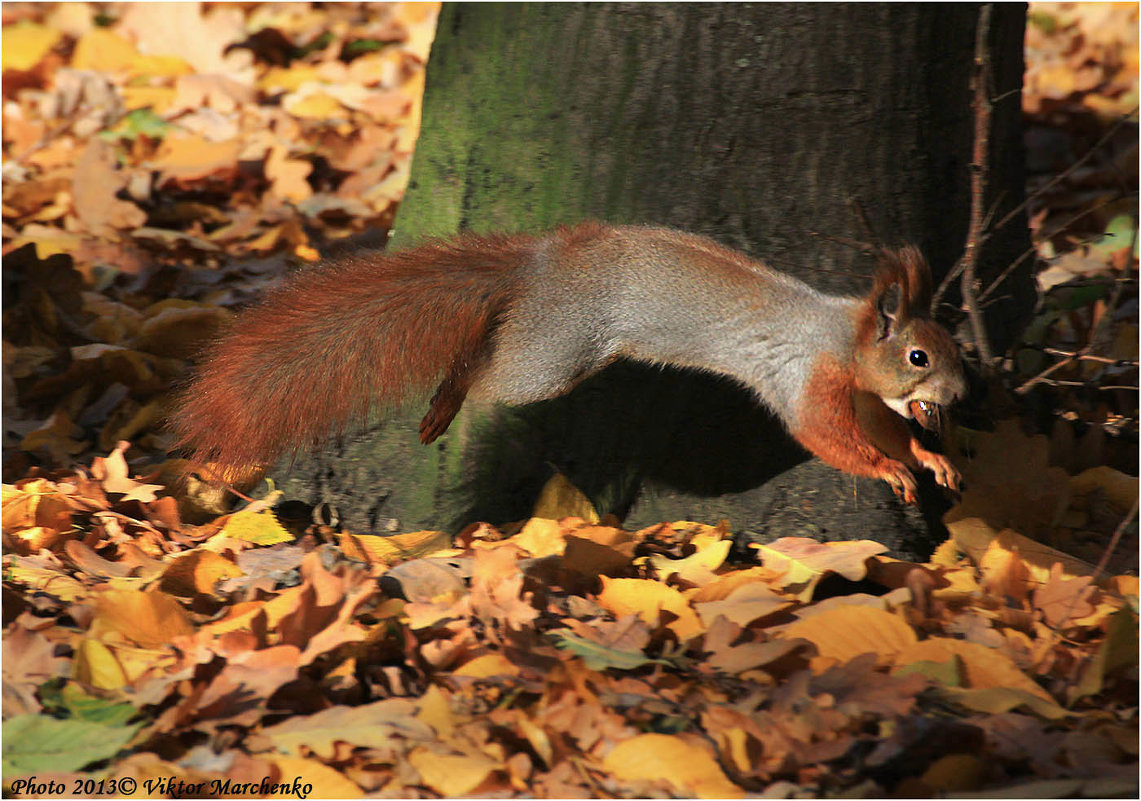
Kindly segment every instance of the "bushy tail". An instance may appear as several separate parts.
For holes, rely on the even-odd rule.
[[[531,260],[536,239],[524,236],[481,236],[468,234],[451,241],[436,241],[392,254],[357,254],[302,271],[245,313],[220,340],[183,393],[170,421],[178,446],[191,449],[195,460],[214,463],[217,478],[231,479],[284,453],[311,446],[352,422],[363,421],[375,407],[390,408],[410,395],[431,387],[454,364],[478,353],[513,294],[519,267]]]

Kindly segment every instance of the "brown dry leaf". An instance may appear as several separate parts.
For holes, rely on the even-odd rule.
[[[614,579],[602,576],[603,588],[597,599],[598,603],[618,617],[635,614],[653,629],[661,625],[661,612],[668,612],[677,617],[666,625],[684,642],[704,632],[705,627],[679,591],[660,582],[642,579]]]
[[[914,630],[897,615],[869,606],[839,606],[791,624],[781,630],[781,635],[787,638],[803,638],[815,644],[821,657],[845,662],[865,653],[875,653],[881,663],[888,663],[898,654],[916,643],[917,637]]]
[[[539,615],[539,611],[530,603],[532,592],[523,593],[524,577],[510,548],[501,548],[487,551],[481,550],[475,552],[470,599],[472,612],[487,622],[495,621],[516,630],[526,627]]]
[[[116,158],[111,146],[97,138],[90,140],[76,164],[72,193],[76,215],[81,223],[93,236],[114,240],[118,237],[117,230],[137,228],[146,222],[146,214],[134,204],[116,197],[116,193],[124,186],[126,179],[116,168]]]
[[[1092,577],[1086,576],[1068,579],[1063,576],[1062,567],[1059,563],[1055,563],[1047,582],[1035,591],[1032,606],[1042,612],[1044,621],[1052,628],[1059,628],[1067,623],[1071,623],[1094,613],[1094,606],[1089,602],[1096,589],[1092,584]]]
[[[967,641],[940,637],[933,637],[924,641],[914,643],[896,653],[895,660],[897,666],[912,664],[916,662],[947,662],[957,657],[962,660],[968,685],[970,689],[1005,688],[1020,690],[1053,703],[1053,697],[1014,665],[1010,659],[995,649]]]
[[[1049,441],[1045,435],[1027,436],[1022,433],[1017,419],[999,421],[994,433],[975,432],[959,428],[960,435],[974,453],[973,458],[956,457],[956,463],[964,465],[963,477],[966,488],[961,503],[944,515],[944,523],[953,530],[953,523],[971,518],[983,519],[994,530],[1010,528],[1033,538],[1049,534],[1069,500],[1069,478],[1063,469],[1049,466]],[[1018,465],[1018,470],[1012,471],[1009,465]],[[1023,557],[1027,558],[1027,551],[1023,548]]]
[[[701,603],[691,600],[693,607],[708,627],[720,615],[745,628],[755,621],[774,613],[791,608],[795,602],[779,594],[760,581],[738,585],[725,599]]]
[[[744,796],[744,791],[728,779],[709,751],[680,736],[653,733],[641,735],[619,743],[604,758],[602,768],[618,779],[637,782],[666,782],[680,795],[693,795],[699,798],[739,798]]]
[[[708,667],[719,671],[737,674],[773,663],[794,652],[799,649],[812,647],[804,640],[784,638],[761,642],[746,642],[734,645],[741,632],[742,628],[722,616],[712,623],[705,635],[704,648],[709,654],[704,663]]]

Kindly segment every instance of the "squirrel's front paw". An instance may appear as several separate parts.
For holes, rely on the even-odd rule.
[[[891,486],[894,492],[908,504],[918,505],[917,482],[911,470],[902,462],[891,459],[886,459],[881,466],[879,477]]]
[[[958,493],[961,485],[961,472],[943,455],[917,448],[914,453],[915,457],[924,468],[931,470],[937,483]]]

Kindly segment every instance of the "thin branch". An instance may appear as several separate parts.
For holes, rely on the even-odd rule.
[[[1028,207],[1032,203],[1060,182],[1067,178],[1088,160],[1102,146],[1107,142],[1118,129],[1133,117],[1137,115],[1141,107],[1135,106],[1132,110],[1118,119],[1106,132],[1083,156],[1046,184],[1031,194],[1013,209],[994,226],[995,230],[1003,227]]]
[[[986,191],[992,106],[990,100],[990,82],[991,78],[988,45],[993,4],[985,2],[980,9],[975,45],[974,106],[975,128],[971,177],[971,198],[970,221],[964,252],[960,260],[961,268],[956,267],[962,276],[960,285],[964,305],[973,333],[983,374],[989,374],[993,368],[993,359],[984,321],[979,307],[977,293],[978,286],[977,269],[979,248],[985,236],[984,223],[984,207]]]
[[[1104,571],[1108,564],[1111,555],[1118,544],[1124,531],[1136,516],[1138,512],[1138,500],[1135,499],[1131,508],[1127,515],[1122,520],[1116,528],[1093,573],[1093,578],[1096,582],[1097,576]]]
[[[1078,213],[1051,232],[1040,237],[1041,241],[1047,241],[1062,233],[1079,220],[1104,207],[1121,199],[1122,195],[1118,194]],[[1032,245],[1026,250],[993,281],[980,295],[980,301],[986,301],[998,287],[1001,283],[1005,281],[1024,260],[1036,252],[1036,245]]]

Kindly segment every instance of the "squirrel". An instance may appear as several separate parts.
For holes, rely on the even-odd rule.
[[[420,426],[420,440],[427,445],[444,433],[468,396],[518,405],[556,397],[619,358],[698,369],[731,377],[750,389],[809,451],[844,472],[884,480],[907,502],[917,503],[916,470],[930,469],[940,485],[957,491],[961,475],[945,457],[922,447],[905,421],[913,418],[925,428],[938,428],[942,409],[965,394],[960,351],[949,333],[929,318],[931,270],[917,248],[881,249],[872,291],[864,297],[833,297],[704,237],[667,228],[587,222],[538,235],[466,234],[392,253],[354,253],[298,273],[237,319],[185,390],[171,421],[177,442],[227,481],[342,429],[350,421],[365,419],[376,407],[391,407],[439,382]]]

